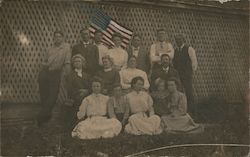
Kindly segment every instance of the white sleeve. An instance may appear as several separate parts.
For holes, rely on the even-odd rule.
[[[152,44],[150,50],[150,59],[151,63],[160,61],[160,55],[158,56],[154,55],[156,54],[156,44]]]
[[[142,71],[143,72],[144,86],[144,87],[146,90],[149,89],[150,85],[148,79],[146,72]]]
[[[196,71],[198,66],[198,64],[195,50],[191,47],[189,47],[188,50],[189,56],[191,60],[192,64],[192,67],[193,71]]]
[[[86,116],[87,105],[88,107],[88,103],[87,96],[82,102],[79,108],[79,112],[78,110],[77,115],[78,119],[84,118],[85,114]]]
[[[124,82],[124,78],[125,74],[124,75],[124,70],[122,70],[119,72],[120,76],[120,82],[123,90],[124,89],[128,89],[132,86],[131,85]]]
[[[168,47],[169,47],[168,53],[171,59],[175,58],[174,57],[174,49],[171,43],[168,43]]]

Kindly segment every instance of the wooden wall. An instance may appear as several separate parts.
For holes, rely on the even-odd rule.
[[[82,27],[89,24],[91,15],[97,10],[101,10],[123,25],[142,35],[143,41],[143,45],[148,48],[156,39],[155,37],[157,28],[162,27],[166,28],[169,39],[175,47],[174,36],[178,33],[182,33],[186,35],[187,43],[193,46],[196,50],[199,66],[198,70],[194,76],[194,91],[196,103],[210,97],[214,97],[231,102],[239,102],[248,84],[249,54],[248,17],[244,15],[240,15],[227,13],[225,14],[184,9],[169,7],[157,7],[145,5],[118,3],[112,5],[109,3],[73,2],[59,1],[55,2],[45,1],[4,1],[1,7],[2,11],[1,26],[2,32],[1,39],[2,43],[1,62],[1,79],[2,101],[12,103],[34,103],[39,102],[39,94],[37,80],[40,64],[44,56],[44,52],[47,47],[51,45],[53,32],[57,29],[63,30],[66,35],[66,41],[73,45],[79,41],[79,32]],[[61,99],[63,94],[61,92]]]

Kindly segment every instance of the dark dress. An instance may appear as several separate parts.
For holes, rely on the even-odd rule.
[[[167,114],[171,113],[170,112],[168,107],[167,104],[168,91],[166,90],[162,91],[155,91],[151,93],[152,99],[153,97],[154,106],[154,110],[157,115],[161,116]]]
[[[96,76],[102,78],[103,84],[103,89],[109,90],[108,91],[107,95],[108,94],[109,96],[112,92],[113,86],[116,84],[120,84],[120,76],[118,72],[119,71],[117,71],[113,69],[110,71],[104,72],[106,71],[102,70],[98,72],[97,72]]]
[[[77,73],[78,72],[72,71],[67,77],[67,85],[68,95],[69,97],[72,101],[72,106],[65,106],[64,111],[66,123],[69,123],[67,124],[72,130],[75,125],[77,121],[77,113],[79,110],[79,106],[80,106],[82,101],[85,97],[89,95],[90,94],[82,95],[81,94],[80,89],[83,89],[90,90],[91,79],[90,75],[84,72],[82,72],[82,77],[78,76]]]

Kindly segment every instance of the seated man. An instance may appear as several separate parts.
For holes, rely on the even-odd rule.
[[[161,79],[165,81],[166,83],[167,81],[170,77],[174,77],[178,79],[179,81],[179,75],[177,71],[171,66],[170,61],[170,56],[167,54],[163,54],[161,57],[161,63],[159,67],[155,68],[152,72],[151,81],[152,81],[151,85],[151,89],[155,90],[155,81],[159,79]]]

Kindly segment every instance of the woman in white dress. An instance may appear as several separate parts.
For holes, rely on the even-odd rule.
[[[107,114],[107,103],[109,99],[109,97],[104,95],[100,93],[101,91],[101,81],[95,79],[92,83],[92,94],[83,99],[83,100],[79,109],[77,116],[80,121],[73,130],[72,133],[72,137],[76,137],[82,139],[89,139],[106,138],[110,138],[115,136],[119,134],[122,128],[121,124],[117,119],[113,118],[108,119],[106,116]]]
[[[134,79],[133,77],[131,84],[133,91],[127,94],[126,97],[127,101],[129,105],[130,111],[133,114],[128,118],[128,123],[125,127],[125,132],[136,135],[152,135],[159,134],[162,132],[161,125],[160,127],[161,120],[159,116],[155,115],[153,107],[153,101],[150,95],[146,92],[142,90],[143,88],[144,81],[142,77],[135,77]]]
[[[127,67],[128,54],[121,46],[122,42],[122,38],[121,34],[117,33],[115,33],[114,35],[113,33],[112,39],[114,43],[114,47],[110,49],[109,49],[107,54],[112,58],[114,63],[113,68],[118,71]]]
[[[136,58],[137,57],[133,56],[129,58],[128,64],[128,68],[123,69],[119,72],[120,74],[120,79],[122,88],[124,91],[125,89],[125,93],[129,93],[127,91],[130,91],[131,87],[131,83],[132,79],[139,76],[143,78],[144,82],[143,89],[148,90],[149,86],[150,86],[146,72],[145,72],[141,70],[136,68],[137,64],[136,62]]]
[[[203,127],[199,126],[201,125],[195,123],[191,117],[187,112],[187,100],[185,95],[177,90],[178,81],[174,78],[170,78],[167,82],[168,90],[169,91],[169,95],[167,98],[167,104],[170,112],[168,112],[164,114],[162,114],[161,119],[162,119],[162,123],[166,132],[175,133],[181,132],[184,133],[197,133],[203,131]]]

